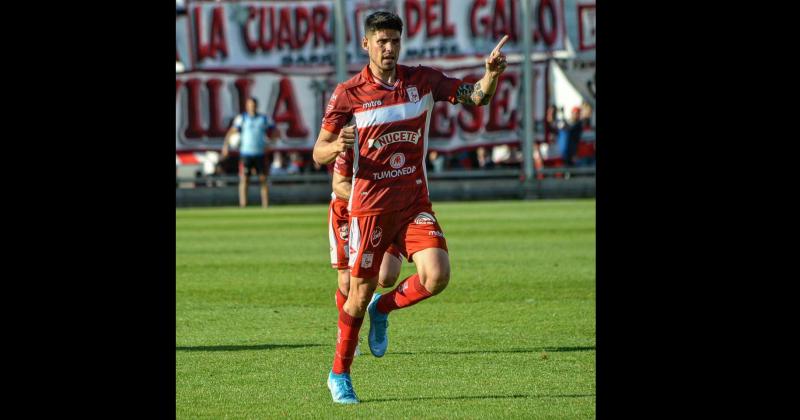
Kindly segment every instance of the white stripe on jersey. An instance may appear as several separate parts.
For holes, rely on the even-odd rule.
[[[347,205],[348,212],[352,209],[353,196],[354,188],[353,188],[356,184],[356,175],[358,172],[359,156],[360,158],[359,145],[358,147],[359,141],[358,130],[354,130],[355,134],[353,149],[353,164],[351,182],[351,193],[348,202],[348,207]]]
[[[427,169],[427,165],[426,163],[428,159],[427,157],[428,143],[428,136],[429,128],[431,121],[432,110],[434,105],[433,101],[430,101],[427,108],[426,113],[427,111],[426,125],[424,133],[423,149],[422,160],[422,166],[424,177],[425,186],[428,191],[428,196],[430,196],[430,191],[428,186]]]
[[[417,102],[409,102],[377,108],[358,112],[354,114],[358,128],[362,128],[380,124],[385,124],[393,122],[407,120],[418,116],[432,108],[432,95],[430,92],[425,95]]]
[[[351,216],[351,222],[349,236],[349,242],[347,251],[349,256],[348,263],[349,267],[353,267],[356,262],[358,255],[358,251],[360,248],[361,237],[358,225],[358,218],[354,216]],[[357,252],[351,252],[350,249],[355,249]]]
[[[335,235],[338,228],[333,226],[333,211],[332,207],[329,211],[329,234],[330,250],[331,264],[333,265],[337,264],[338,260],[337,255],[337,244]]]

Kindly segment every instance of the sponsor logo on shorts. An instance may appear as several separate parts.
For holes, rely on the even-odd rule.
[[[409,142],[415,144],[417,144],[422,136],[420,128],[417,132],[407,131],[398,131],[387,133],[375,139],[368,139],[367,141],[368,147],[373,147],[378,149],[386,145],[401,142]]]
[[[345,222],[339,225],[339,233],[340,239],[345,240],[347,240],[349,231],[349,226],[347,222]]]
[[[404,164],[406,160],[405,157],[403,153],[394,153],[390,158],[389,162],[391,167],[397,169],[401,168]]]
[[[434,236],[444,238],[444,234],[440,231],[429,231],[428,234],[430,236]]]
[[[373,258],[373,253],[369,252],[369,253],[366,252],[362,254],[361,268],[369,268],[372,266]]]
[[[426,212],[420,212],[416,217],[414,221],[415,224],[422,225],[430,225],[435,223],[436,222],[434,216]]]
[[[376,229],[372,232],[371,239],[371,243],[373,247],[377,247],[380,243],[382,238],[382,228],[379,226],[375,228]]]
[[[416,166],[411,166],[409,167],[404,167],[400,169],[389,170],[378,172],[373,173],[373,180],[380,180],[386,178],[394,178],[405,175],[413,174],[416,170]]]

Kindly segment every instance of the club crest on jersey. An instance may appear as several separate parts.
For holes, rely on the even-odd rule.
[[[378,226],[379,227],[376,227],[371,236],[371,243],[373,247],[377,247],[381,240],[382,234],[382,228]]]
[[[376,139],[368,139],[367,143],[369,147],[373,147],[378,149],[386,145],[401,142],[409,142],[415,144],[417,144],[422,136],[420,128],[417,132],[407,131],[397,131],[384,134]]]
[[[414,103],[419,102],[420,98],[419,99],[419,94],[417,88],[413,86],[411,86],[406,89],[409,101]]]
[[[403,153],[394,153],[390,158],[389,162],[391,167],[397,169],[401,168],[404,164],[406,160],[405,157]]]

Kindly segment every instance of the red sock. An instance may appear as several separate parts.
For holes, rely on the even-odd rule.
[[[347,297],[342,293],[340,289],[337,288],[335,295],[336,304],[339,312],[341,313],[343,309],[343,306],[347,299]]]
[[[342,309],[339,314],[337,343],[333,366],[334,374],[349,373],[358,341],[359,331],[364,318],[353,318]]]
[[[378,301],[377,306],[377,310],[383,313],[388,313],[393,310],[411,306],[425,299],[429,298],[432,294],[424,288],[419,279],[419,274],[414,274],[403,281],[392,291],[382,296]]]

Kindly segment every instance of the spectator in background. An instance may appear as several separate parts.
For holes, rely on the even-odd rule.
[[[460,168],[460,169],[469,170],[473,169],[473,153],[467,150],[463,150],[453,154],[453,167]]]
[[[437,151],[431,150],[428,156],[428,161],[430,165],[430,169],[435,173],[439,173],[443,172],[445,163],[445,157]]]
[[[595,164],[595,138],[585,136],[579,139],[579,140],[575,156],[575,164],[578,166],[590,166]],[[580,119],[582,123],[582,130],[584,133],[588,131],[591,132],[592,118],[592,108],[590,104],[584,101],[581,106]]]
[[[504,145],[498,145],[492,148],[492,160],[495,165],[501,165],[511,159],[511,151],[508,145],[502,144]]]
[[[554,105],[553,105],[548,108],[546,115],[546,122],[556,137],[555,144],[547,149],[548,153],[547,153],[550,158],[561,158],[565,165],[567,162],[568,144],[568,131],[567,124],[563,116],[563,107],[560,108]]]
[[[257,112],[257,100],[251,97],[246,100],[246,111],[235,118],[232,126],[226,135],[222,151],[223,158],[228,156],[230,139],[237,132],[240,136],[240,170],[239,199],[240,207],[247,207],[247,192],[249,177],[252,171],[256,172],[261,186],[261,200],[263,209],[268,207],[268,192],[266,162],[267,139],[275,141],[279,138],[279,133],[275,124],[268,116]]]
[[[300,153],[296,151],[290,151],[289,154],[289,163],[287,169],[287,174],[299,174],[303,166],[303,159]]]
[[[491,169],[494,167],[494,163],[490,157],[490,153],[487,153],[486,147],[482,146],[476,149],[476,151],[478,166],[481,170]]]
[[[575,166],[575,157],[585,123],[581,117],[582,115],[582,111],[581,107],[574,107],[571,112],[571,116],[570,120],[566,126],[567,128],[567,148],[564,157],[568,166]]]
[[[582,117],[585,113],[584,108],[580,107],[572,107],[570,120],[565,119],[563,107],[559,108],[552,106],[547,110],[546,117],[546,122],[557,135],[556,145],[559,154],[566,166],[574,166],[574,159],[584,126],[588,122]]]
[[[288,173],[287,166],[286,168],[284,156],[280,151],[275,151],[273,154],[273,159],[270,168],[269,173],[272,175],[284,175]]]
[[[581,118],[584,123],[584,129],[587,129],[591,127],[591,122],[593,111],[592,107],[588,102],[584,101],[581,106]]]

